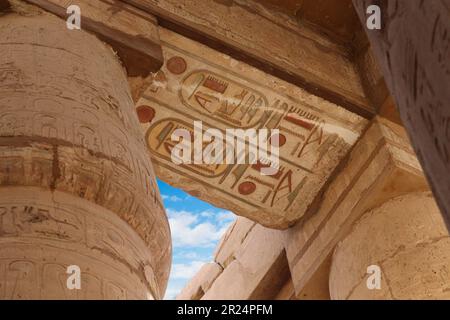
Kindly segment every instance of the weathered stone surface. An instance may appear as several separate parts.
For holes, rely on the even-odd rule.
[[[282,231],[276,236],[270,231],[259,230],[275,240],[285,238],[279,246],[272,246],[262,240],[251,242],[256,245],[245,251],[245,260],[240,262],[242,249],[234,249],[237,243],[236,239],[241,239],[240,230],[233,225],[226,236],[233,249],[235,260],[228,264],[203,298],[229,297],[223,292],[234,291],[232,298],[252,297],[257,287],[266,287],[264,282],[274,265],[278,265],[278,277],[285,279],[283,286],[275,286],[267,289],[266,296],[302,299],[330,299],[328,276],[330,272],[331,256],[336,244],[348,234],[358,219],[368,210],[378,207],[393,197],[416,192],[429,190],[405,133],[401,126],[378,117],[371,123],[370,127],[351,152],[345,164],[329,185],[320,200],[319,205],[309,212],[308,218],[289,229]],[[288,268],[279,267],[284,264],[272,262],[272,268],[267,268],[265,261],[280,261],[266,257],[278,255],[280,251],[286,253],[284,258],[288,264]],[[262,227],[256,224],[248,234],[241,246],[246,246],[255,230]],[[259,255],[256,243],[263,244],[265,257]],[[263,271],[255,267],[255,261],[264,261],[263,265],[259,266]],[[219,248],[227,248],[227,241],[223,240]],[[296,293],[289,294],[290,281]],[[252,294],[248,294],[249,288],[254,288]],[[260,234],[258,239],[265,239],[264,235]],[[235,287],[240,289],[234,292]],[[392,297],[385,294],[386,298]],[[260,275],[265,272],[265,276]],[[282,294],[286,290],[287,294]]]
[[[261,290],[260,285],[277,285],[273,277],[274,274],[278,275],[282,274],[278,268],[288,267],[280,261],[284,256],[284,236],[283,231],[275,230],[266,228],[260,225],[256,225],[250,232],[235,255],[235,259],[229,263],[202,298],[206,300],[225,299],[252,299],[263,298],[259,295],[263,295],[272,290]]]
[[[293,280],[289,278],[285,283],[281,289],[276,295],[273,299],[276,300],[295,300],[295,293],[292,281]]]
[[[428,186],[402,127],[383,119],[376,119],[352,151],[346,164],[327,189],[318,208],[305,221],[287,230],[277,231],[263,228],[257,224],[252,228],[239,249],[234,249],[237,242],[233,239],[241,239],[240,230],[234,224],[223,239],[229,239],[236,258],[230,262],[201,299],[249,299],[253,298],[316,299],[413,299],[429,298],[438,299],[448,298],[450,283],[448,276],[450,237],[431,195]],[[381,290],[367,290],[367,267],[374,264],[382,268]],[[227,241],[223,240],[219,247],[226,248]],[[277,278],[271,278],[272,270],[276,270]],[[283,259],[288,264],[288,268],[283,267]],[[269,238],[274,242],[270,243],[263,240]],[[283,278],[282,285],[275,281]],[[259,249],[264,247],[264,255]],[[279,257],[273,259],[280,252]]]
[[[334,254],[330,276],[330,291],[332,299],[424,299],[428,298],[441,299],[450,299],[450,237],[434,200],[430,193],[417,194],[413,193],[395,198],[368,212],[360,219],[351,232],[337,247]],[[380,290],[369,290],[366,285],[367,268],[371,265],[378,265],[381,269],[383,282]]]
[[[428,186],[423,175],[419,164],[410,146],[405,132],[402,127],[381,118],[376,118],[352,151],[345,165],[326,190],[318,207],[303,224],[297,225],[287,231],[286,251],[295,288],[297,293],[301,292],[316,271],[332,252],[335,246],[351,229],[354,224],[365,211],[378,206],[396,196],[412,192],[428,190]]]
[[[156,263],[154,254],[130,226],[110,211],[89,201],[70,194],[57,191],[48,192],[44,189],[33,187],[0,187],[0,299],[147,299],[159,296],[157,281],[153,270]],[[69,290],[66,285],[67,274],[66,270],[69,265],[78,265],[81,270],[81,290]]]
[[[10,4],[8,0],[1,0],[0,3],[0,11],[3,10],[8,9],[10,8]]]
[[[312,276],[308,280],[305,285],[301,288],[300,292],[295,292],[293,281],[291,280],[292,285],[296,300],[330,300],[329,283],[329,279],[331,264],[331,253],[330,256],[323,260]]]
[[[111,0],[94,1],[82,0],[73,1],[61,0],[24,0],[35,5],[64,19],[68,18],[67,9],[70,5],[76,5],[80,7],[81,15],[81,29],[94,33],[99,38],[109,44],[117,53],[127,70],[128,76],[133,77],[147,77],[150,73],[158,70],[161,66],[163,62],[162,50],[159,41],[157,22],[154,17],[131,6]]]
[[[344,46],[341,41],[336,41],[335,37],[328,37],[316,28],[308,26],[308,22],[298,21],[288,16],[266,8],[257,1],[239,0],[230,1],[184,0],[149,1],[145,0],[122,0],[156,16],[160,25],[191,38],[248,63],[266,72],[307,90],[312,93],[367,117],[371,117],[374,113],[365,96],[358,73],[349,53],[349,46]],[[343,12],[349,18],[355,20],[353,9],[348,1],[344,4],[340,0],[329,5],[323,1],[316,10],[318,0],[308,2],[309,8],[306,13],[314,22],[321,21],[327,24],[328,31],[334,33],[330,25],[334,16]],[[356,23],[352,26],[356,29],[361,27]],[[327,10],[335,15],[326,15]],[[334,24],[333,28],[343,28]]]
[[[385,81],[372,50],[363,30],[361,30],[362,35],[357,36],[359,40],[357,45],[358,49],[354,52],[355,58],[355,63],[360,75],[362,84],[367,97],[376,111],[377,115],[388,119],[398,124],[402,124],[399,113],[395,105],[387,87]]]
[[[214,261],[224,268],[225,268],[236,258],[235,255],[236,253],[242,245],[248,235],[251,231],[256,225],[256,223],[244,217],[240,217],[234,221],[232,225],[228,228],[226,232],[222,237],[219,243],[216,248],[214,255]]]
[[[419,159],[429,180],[438,203],[450,228],[450,181],[449,177],[450,167],[450,110],[448,106],[450,99],[450,92],[448,88],[450,81],[450,26],[448,14],[450,7],[450,1],[446,0],[438,1],[417,1],[380,0],[375,2],[380,6],[382,14],[382,30],[366,30],[388,86],[394,97],[404,123]],[[361,19],[365,23],[367,6],[375,1],[361,1],[353,0]]]
[[[57,190],[69,194],[68,204],[76,206],[76,198],[82,203],[90,203],[89,212],[96,211],[103,216],[110,215],[111,222],[120,218],[131,227],[147,246],[146,261],[138,267],[140,273],[145,266],[150,275],[152,294],[154,298],[162,297],[166,286],[171,258],[170,233],[168,223],[158,191],[151,163],[143,141],[128,88],[126,75],[112,49],[93,36],[84,32],[67,30],[64,21],[36,10],[23,15],[11,13],[0,18],[0,196],[7,202],[1,205],[13,205],[7,196],[16,192],[18,186],[40,187],[39,198],[33,203],[47,210],[52,217],[63,214],[63,207],[59,208],[50,200]],[[134,282],[143,279],[130,274],[128,289],[135,285],[136,292],[131,292],[131,296],[142,297],[149,287]],[[99,229],[119,243],[131,235],[117,236],[113,233],[107,234],[107,226]],[[54,225],[47,229],[58,238],[58,227]],[[70,214],[77,216],[79,212],[77,208],[65,210]],[[20,211],[6,211],[9,220]],[[30,293],[36,298],[41,297],[38,290]],[[38,252],[32,259],[45,259]],[[104,298],[100,291],[96,297]],[[9,258],[6,252],[1,258]],[[57,249],[52,255],[58,257]],[[77,222],[81,227],[84,222]]]
[[[183,289],[180,293],[175,299],[182,300],[198,300],[208,291],[212,284],[221,273],[223,269],[220,265],[214,262],[203,265],[202,267]]]
[[[367,122],[362,118],[285,82],[261,72],[247,65],[162,28],[160,34],[166,63],[160,72],[155,75],[153,84],[138,103],[137,113],[141,116],[142,128],[146,133],[149,146],[158,176],[165,181],[217,206],[225,208],[269,227],[286,228],[300,219],[311,205],[333,171],[356,141]],[[193,131],[193,123],[196,119],[202,121],[204,130],[217,127],[223,134],[227,128],[278,128],[280,132],[280,170],[274,176],[264,176],[260,174],[261,165],[214,165],[174,164],[171,159],[171,149],[178,143],[171,141],[171,135],[178,127]]]
[[[449,235],[429,193],[429,188],[403,128],[396,124],[382,118],[376,118],[351,152],[348,159],[328,186],[317,206],[310,211],[306,219],[286,230],[271,230],[257,224],[252,228],[237,228],[239,221],[231,226],[216,252],[229,252],[222,258],[227,262],[224,269],[201,299],[250,299],[254,298],[321,299],[365,298],[370,299],[417,298],[445,298],[448,293],[448,257]],[[367,266],[379,263],[383,271],[382,290],[367,291],[366,281]],[[365,218],[357,225],[358,220],[367,216],[366,212],[374,212],[389,206],[388,214],[374,222]],[[250,230],[237,250],[244,230]],[[344,243],[339,246],[332,261],[332,254],[338,243],[344,239]],[[403,202],[392,209],[391,203]],[[332,275],[329,283],[330,271]]]
[[[363,32],[358,32],[350,1],[284,0],[276,6],[295,5],[290,17],[267,9],[274,0],[265,0],[266,7],[252,0],[200,1],[80,0],[83,31],[68,31],[64,22],[41,9],[66,18],[65,8],[73,1],[53,0],[11,0],[11,8],[0,12],[0,298],[131,299],[161,298],[165,290],[171,257],[170,232],[144,142],[152,152],[158,175],[168,182],[218,206],[230,209],[243,216],[228,230],[216,250],[214,262],[206,264],[178,297],[188,299],[341,299],[450,298],[450,240],[416,158],[402,127],[378,117],[367,126],[373,111],[401,125]],[[448,115],[442,107],[449,98],[445,86],[448,75],[448,25],[441,19],[448,3],[440,0],[425,8],[425,2],[380,1],[386,29],[371,33],[390,87],[411,130],[418,135],[416,149],[424,160],[444,209],[450,186],[446,180]],[[204,129],[251,128],[280,128],[281,166],[275,176],[260,175],[266,161],[251,165],[175,165],[169,157],[174,144],[169,135],[179,128],[191,130],[194,120],[203,121]],[[382,290],[366,290],[366,268],[373,263],[382,266]],[[82,290],[70,291],[65,285],[67,265],[81,266]],[[339,3],[347,6],[332,16],[324,14]],[[132,100],[144,95],[136,109],[141,125],[135,115]],[[163,25],[160,30],[149,11],[158,16]],[[163,68],[155,73],[163,61],[159,32],[165,60]],[[126,75],[113,49],[125,64]],[[411,20],[420,21],[411,29]],[[332,26],[343,28],[330,33]],[[125,3],[138,5],[143,11]]]

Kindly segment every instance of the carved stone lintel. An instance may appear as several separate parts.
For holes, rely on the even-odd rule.
[[[300,87],[315,95],[342,106],[366,118],[371,118],[374,112],[362,89],[360,78],[346,52],[342,47],[316,31],[303,25],[299,26],[283,20],[267,10],[254,10],[261,5],[250,6],[238,4],[234,1],[214,1],[206,0],[190,1],[172,0],[158,1],[136,0],[121,0],[126,3],[134,6],[157,17],[159,25],[251,65],[263,71]]]
[[[272,228],[287,228],[300,220],[320,196],[321,190],[347,152],[357,140],[367,123],[365,119],[281,80],[164,28],[160,28],[165,63],[159,72],[153,75],[152,83],[137,104],[137,110],[158,177],[163,180],[203,200]],[[193,121],[203,121],[203,128],[216,128],[225,133],[228,128],[255,128],[278,129],[280,134],[280,169],[273,176],[261,175],[261,164],[251,164],[223,163],[217,166],[208,164],[194,165],[186,163],[179,165],[172,161],[170,150],[175,144],[171,137],[171,131],[180,127],[193,131]],[[224,144],[227,152],[234,148]]]

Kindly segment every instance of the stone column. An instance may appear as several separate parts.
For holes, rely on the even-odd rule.
[[[125,72],[112,49],[92,35],[84,31],[67,29],[65,21],[35,9],[28,10],[24,13],[10,13],[0,17],[0,299],[32,298],[37,299],[60,298],[131,299],[162,298],[166,286],[171,258],[170,233],[168,223],[157,188],[152,166],[143,139],[129,90]],[[78,265],[81,270],[81,289],[69,290],[66,285],[68,265]]]
[[[429,181],[439,206],[450,230],[450,181],[448,173],[450,169],[450,93],[448,86],[450,79],[450,26],[449,19],[450,0],[425,1],[415,0],[406,1],[398,0],[352,0],[364,27],[368,16],[366,12],[369,5],[380,5],[382,21],[381,30],[366,30],[369,39],[387,84],[393,96],[418,158]]]
[[[331,298],[336,299],[450,299],[450,238],[442,217],[433,197],[429,192],[408,194],[390,200],[380,206],[365,213],[352,230],[334,251],[329,281]],[[373,265],[379,266],[381,271],[381,288],[369,290],[367,283],[368,277],[372,275],[367,273],[367,267]]]

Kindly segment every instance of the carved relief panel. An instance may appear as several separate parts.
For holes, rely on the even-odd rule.
[[[266,225],[274,227],[287,227],[302,217],[332,172],[355,142],[366,124],[365,120],[337,106],[220,53],[161,28],[160,33],[165,60],[163,68],[153,76],[153,82],[137,105],[137,110],[152,156],[157,175],[165,181],[215,205],[228,209]],[[262,161],[251,164],[175,164],[171,159],[172,150],[179,141],[172,141],[172,133],[178,129],[187,129],[193,137],[194,121],[201,121],[204,131],[210,128],[219,129],[225,137],[225,129],[279,129],[280,166],[274,175],[261,175],[261,169],[269,163]]]

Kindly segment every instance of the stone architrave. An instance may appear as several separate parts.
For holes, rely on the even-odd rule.
[[[251,228],[240,218],[231,226],[218,247],[214,262],[225,261],[224,269],[201,297],[193,295],[194,299],[250,299],[254,298],[313,299],[445,299],[449,297],[449,283],[450,239],[444,223],[403,128],[393,122],[377,117],[352,150],[344,166],[329,185],[314,213],[305,220],[286,230],[271,230],[256,224]],[[380,268],[380,288],[368,287],[367,282],[373,274],[373,266]]]
[[[225,208],[269,227],[286,228],[299,220],[313,203],[330,176],[357,140],[367,123],[364,119],[344,109],[245,64],[167,30],[161,28],[159,32],[165,60],[163,68],[153,76],[153,82],[137,105],[137,110],[157,174],[163,180],[217,206]],[[170,139],[175,129],[188,129],[193,136],[194,121],[202,121],[203,129],[213,128],[218,129],[225,135],[225,129],[242,129],[255,128],[280,129],[280,168],[274,176],[264,176],[260,172],[265,163],[204,165],[200,164],[174,164],[171,158],[171,150],[177,143]]]
[[[137,0],[121,0],[126,3],[134,6],[157,17],[159,25],[192,39],[249,64],[267,73],[284,80],[367,118],[371,118],[375,113],[365,93],[347,43],[343,44],[335,34],[336,29],[358,30],[357,18],[353,12],[349,1],[331,1],[303,0],[298,3],[299,7],[305,5],[315,18],[310,22],[302,20],[301,24],[291,16],[283,14],[277,10],[268,10],[264,5],[264,1],[242,0],[211,1],[207,0],[171,0],[159,1]],[[326,23],[325,29],[318,30],[317,24]],[[324,19],[320,16],[328,14],[332,17]],[[347,35],[353,42],[354,34]],[[296,12],[301,15],[303,8]],[[341,17],[343,11],[346,18]],[[342,23],[342,19],[349,20]],[[352,25],[353,19],[357,22]],[[337,25],[333,24],[340,20]]]

